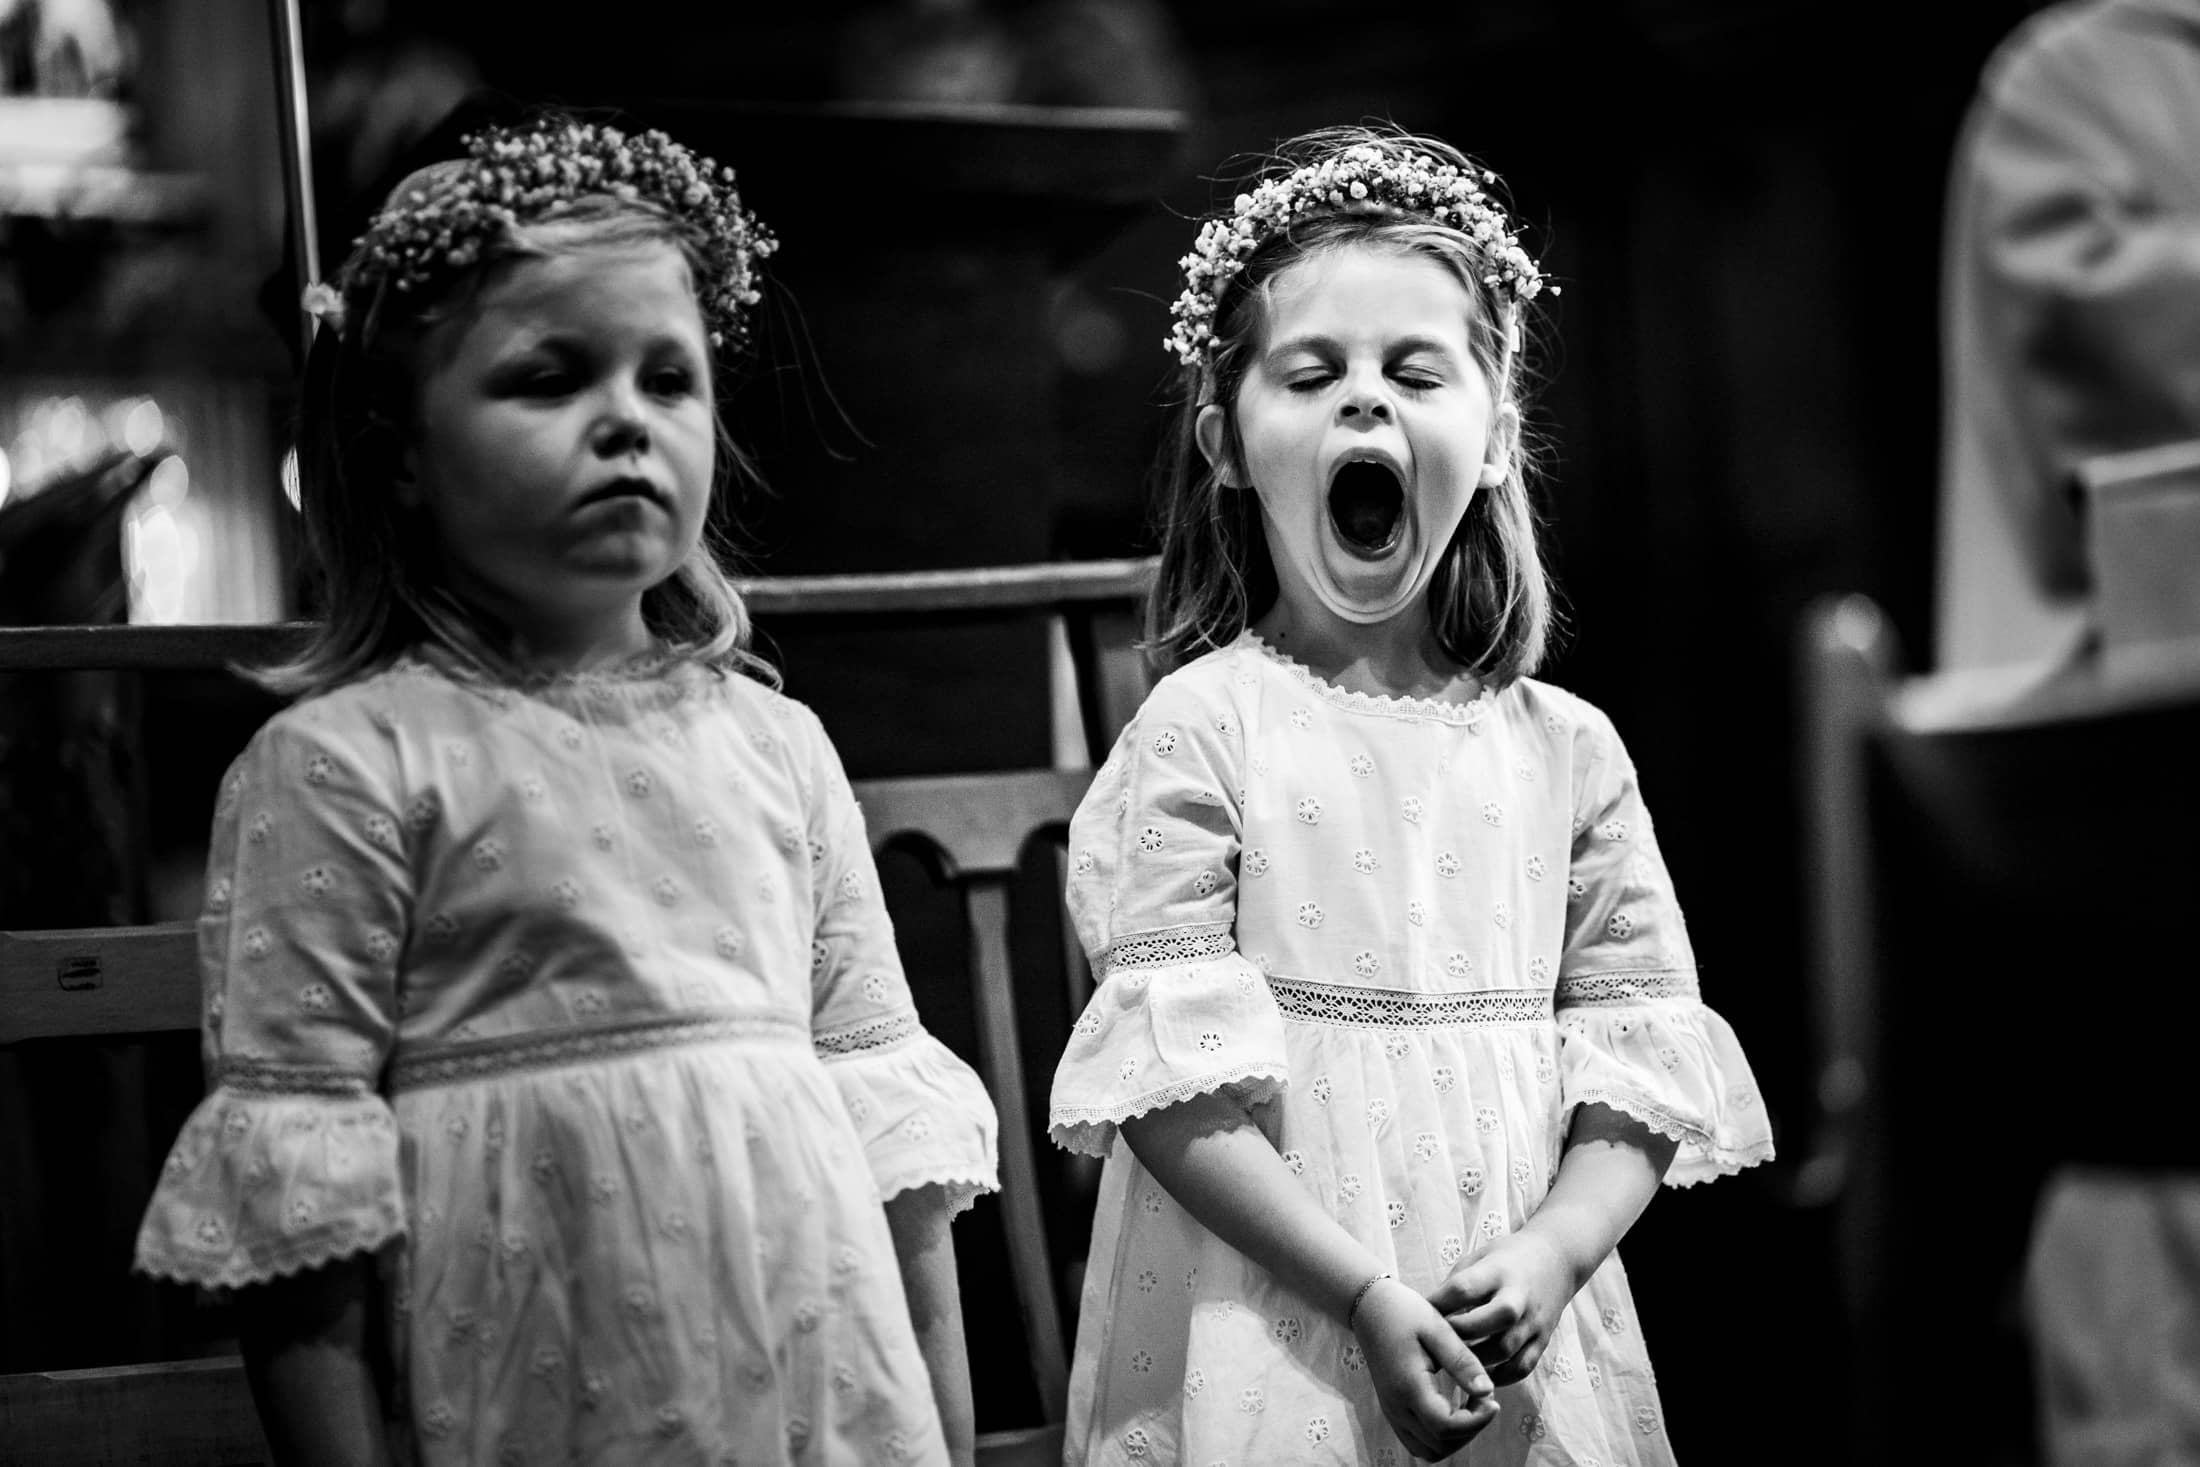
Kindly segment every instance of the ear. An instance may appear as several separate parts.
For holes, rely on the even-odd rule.
[[[1493,416],[1486,447],[1487,458],[1479,474],[1478,485],[1486,488],[1501,485],[1511,468],[1513,451],[1520,428],[1521,416],[1515,403],[1507,401],[1500,404]]]
[[[1211,403],[1201,408],[1195,420],[1195,439],[1202,454],[1225,488],[1246,488],[1231,459],[1228,440],[1228,419],[1225,410],[1217,404]]]

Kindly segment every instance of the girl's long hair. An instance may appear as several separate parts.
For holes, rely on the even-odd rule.
[[[1322,254],[1358,247],[1425,256],[1447,268],[1469,296],[1469,345],[1489,382],[1493,404],[1522,404],[1529,379],[1522,360],[1530,323],[1525,303],[1514,304],[1484,280],[1488,272],[1475,240],[1457,230],[1403,213],[1336,212],[1301,219],[1263,239],[1220,294],[1209,355],[1181,372],[1182,394],[1160,467],[1158,572],[1147,606],[1146,649],[1164,672],[1232,642],[1273,603],[1278,586],[1255,491],[1230,486],[1199,450],[1195,426],[1201,409],[1213,403],[1224,409],[1228,461],[1243,465],[1235,398],[1263,344],[1273,284],[1290,267]],[[1509,438],[1503,482],[1478,489],[1426,592],[1434,633],[1445,655],[1499,689],[1539,667],[1555,631],[1554,592],[1540,552],[1530,488],[1534,445],[1525,424]],[[1385,129],[1339,127],[1305,135],[1277,151],[1284,172],[1352,146],[1373,146],[1393,155],[1421,152],[1481,173],[1480,167],[1439,141]]]
[[[377,671],[416,645],[431,645],[456,658],[460,665],[496,681],[524,682],[530,674],[512,654],[508,630],[444,586],[432,530],[423,514],[400,505],[393,490],[415,427],[423,350],[431,333],[470,311],[491,272],[513,260],[658,242],[678,247],[697,281],[705,262],[692,227],[646,202],[601,196],[582,199],[551,222],[509,226],[484,249],[479,262],[433,292],[399,292],[384,285],[348,302],[342,330],[321,326],[307,355],[297,438],[300,507],[319,585],[322,620],[307,646],[288,662],[244,672],[270,691],[292,696],[319,692]],[[670,577],[642,595],[644,622],[672,656],[778,684],[777,670],[751,650],[751,617],[726,567],[732,552],[719,533],[707,526],[703,538]],[[717,453],[710,525],[733,486],[755,483],[754,467],[730,436],[721,413],[716,418]],[[730,361],[711,362],[714,388],[730,376]]]

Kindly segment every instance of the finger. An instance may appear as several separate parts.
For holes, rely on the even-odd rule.
[[[1428,1300],[1441,1316],[1472,1309],[1489,1297],[1489,1285],[1486,1281],[1477,1288],[1473,1269],[1462,1269],[1458,1273],[1454,1273],[1428,1292]]]
[[[1521,1313],[1515,1301],[1500,1298],[1459,1314],[1447,1314],[1446,1318],[1459,1338],[1470,1344],[1476,1344],[1502,1334],[1520,1323]]]
[[[1486,1301],[1497,1287],[1496,1281],[1482,1266],[1470,1264],[1447,1276],[1427,1297],[1439,1313],[1449,1314],[1470,1309]]]
[[[1479,1358],[1453,1332],[1431,1329],[1420,1337],[1423,1349],[1438,1369],[1472,1396],[1488,1395],[1495,1387]]]
[[[1494,1396],[1482,1398],[1471,1405],[1453,1409],[1443,1421],[1434,1425],[1436,1455],[1442,1457],[1458,1451],[1495,1420],[1500,1408]]]
[[[1517,1346],[1508,1357],[1490,1366],[1490,1375],[1497,1384],[1508,1385],[1525,1378],[1532,1372],[1547,1347],[1547,1340],[1532,1333],[1527,1339],[1517,1342]],[[1500,1338],[1498,1348],[1513,1340],[1513,1336],[1509,1334]]]

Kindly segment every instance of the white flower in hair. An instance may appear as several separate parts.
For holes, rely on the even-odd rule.
[[[1230,213],[1204,222],[1191,252],[1180,260],[1185,287],[1171,308],[1175,324],[1164,344],[1186,367],[1198,367],[1212,347],[1214,319],[1224,290],[1262,243],[1298,223],[1324,214],[1359,213],[1419,216],[1463,234],[1476,245],[1484,267],[1483,283],[1518,303],[1535,298],[1546,286],[1537,262],[1522,248],[1505,212],[1488,190],[1498,182],[1494,173],[1466,168],[1431,155],[1404,139],[1391,148],[1356,142],[1282,175],[1270,177],[1235,198]],[[1517,341],[1517,317],[1511,325]]]

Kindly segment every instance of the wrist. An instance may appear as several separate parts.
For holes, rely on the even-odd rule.
[[[1393,1270],[1383,1270],[1371,1274],[1360,1283],[1348,1302],[1344,1312],[1344,1322],[1348,1331],[1356,1332],[1367,1298],[1386,1282],[1394,1282],[1397,1276]]]
[[[1609,1249],[1601,1250],[1577,1235],[1577,1230],[1568,1227],[1557,1217],[1536,1213],[1525,1220],[1517,1232],[1539,1244],[1550,1254],[1575,1293],[1584,1287],[1600,1265]]]

